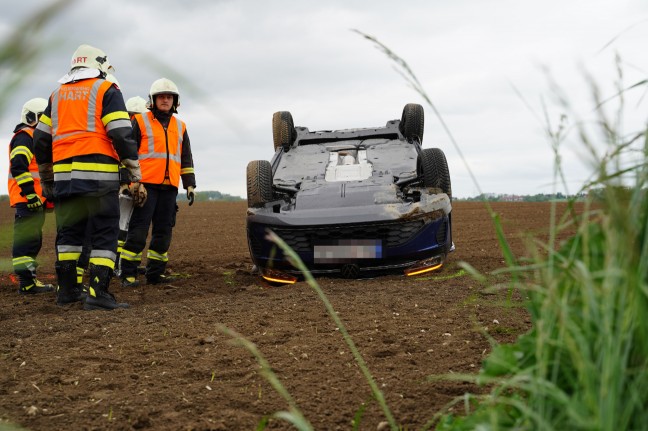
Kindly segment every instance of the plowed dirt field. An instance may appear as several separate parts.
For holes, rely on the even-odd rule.
[[[85,312],[79,304],[64,308],[55,306],[55,294],[20,296],[11,278],[11,239],[13,212],[5,201],[0,213],[0,261],[0,429],[6,420],[32,430],[253,430],[264,417],[288,407],[261,374],[255,357],[217,329],[223,324],[255,343],[304,414],[316,430],[350,430],[355,416],[360,417],[360,430],[376,430],[384,416],[350,351],[317,295],[304,281],[291,286],[270,286],[253,274],[245,234],[246,203],[197,202],[192,208],[182,202],[169,255],[171,271],[182,277],[171,285],[122,288],[115,278],[110,288],[120,301],[130,302],[131,309],[112,312]],[[419,429],[454,397],[480,389],[467,383],[428,381],[428,376],[447,373],[476,373],[490,349],[488,337],[507,343],[529,328],[530,321],[516,293],[513,307],[505,305],[506,291],[493,295],[459,268],[458,262],[465,261],[484,273],[505,267],[493,224],[483,203],[453,203],[453,230],[456,249],[441,272],[409,278],[396,274],[372,279],[354,280],[323,278],[317,279],[362,354],[397,422],[405,429]],[[492,208],[500,215],[509,242],[518,257],[526,254],[523,239],[530,233],[543,236],[550,223],[550,203],[495,203]],[[53,214],[49,214],[44,246],[39,258],[41,279],[55,283]],[[293,429],[287,422],[270,418],[267,429]]]

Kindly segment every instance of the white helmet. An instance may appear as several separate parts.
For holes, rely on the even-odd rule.
[[[179,101],[179,93],[178,88],[175,83],[170,80],[166,78],[161,78],[153,82],[150,89],[149,96],[149,102],[151,107],[155,107],[155,103],[154,96],[160,94],[171,94],[174,96],[174,100],[173,107],[172,111],[177,112],[177,108],[180,106]]]
[[[43,98],[33,98],[26,102],[23,106],[21,116],[21,123],[31,126],[34,126],[38,121],[39,116],[43,113],[46,108],[48,104],[47,100]]]
[[[119,81],[117,79],[112,73],[107,73],[106,77],[105,79],[110,82],[114,83],[117,87],[120,87]]]
[[[99,70],[104,73],[115,72],[114,68],[110,63],[106,54],[101,50],[86,44],[82,44],[77,48],[72,57],[71,62],[71,70],[80,67],[85,67]]]
[[[144,113],[147,109],[147,100],[139,96],[135,96],[130,98],[126,102],[126,110],[130,113]]]

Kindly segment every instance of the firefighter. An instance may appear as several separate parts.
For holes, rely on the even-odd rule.
[[[126,168],[120,167],[120,188],[119,193],[120,215],[118,242],[118,249],[116,263],[115,275],[121,276],[121,271],[120,258],[123,247],[125,243],[128,231],[128,224],[134,208],[133,199],[130,194],[128,177]],[[136,113],[144,113],[147,109],[145,99],[139,96],[130,97],[126,102],[126,108],[131,121]],[[140,267],[138,271],[143,270]]]
[[[132,121],[135,114],[139,113],[143,113],[147,111],[147,100],[140,96],[135,96],[130,98],[126,102],[126,107],[129,115]]]
[[[72,56],[70,71],[59,80],[60,86],[54,91],[34,133],[35,148],[44,196],[54,200],[56,208],[57,238],[57,260],[55,265],[58,281],[57,304],[61,306],[83,300],[85,310],[109,310],[128,307],[127,303],[118,303],[108,289],[116,257],[119,214],[118,190],[120,161],[128,170],[136,197],[145,197],[144,189],[139,183],[141,174],[137,153],[137,146],[132,137],[132,129],[121,91],[114,83],[106,80],[107,74],[115,72],[105,53],[100,49],[87,45],[80,45]],[[83,295],[77,280],[77,263],[83,248],[87,230],[90,237],[89,282],[87,295]]]
[[[139,146],[139,157],[142,169],[142,181],[148,192],[148,198],[144,206],[134,209],[129,225],[127,238],[121,254],[121,269],[122,287],[138,287],[138,266],[142,259],[142,252],[145,247],[149,227],[152,223],[151,238],[148,249],[145,275],[148,284],[158,284],[172,281],[172,277],[165,274],[172,234],[172,229],[175,224],[177,208],[176,201],[180,179],[189,201],[189,206],[193,204],[196,184],[190,143],[185,123],[175,116],[179,103],[179,92],[177,87],[170,79],[162,78],[153,82],[149,92],[148,111],[142,114],[136,114],[132,121],[134,137]]]
[[[9,175],[8,186],[10,205],[15,211],[14,230],[12,255],[13,269],[19,280],[19,294],[35,294],[53,291],[53,286],[49,284],[44,284],[36,278],[36,269],[38,265],[36,259],[42,245],[42,229],[45,219],[45,199],[43,198],[37,162],[34,156],[33,133],[40,116],[47,107],[47,100],[42,98],[29,99],[23,106],[20,123],[14,128],[14,135],[9,144]]]

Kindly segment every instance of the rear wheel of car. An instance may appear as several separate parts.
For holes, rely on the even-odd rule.
[[[261,207],[266,203],[272,201],[273,197],[272,186],[272,170],[270,162],[265,160],[256,160],[248,163],[247,168],[247,191],[248,207]]]
[[[419,104],[412,104],[406,104],[403,110],[400,125],[401,132],[407,140],[411,142],[417,140],[421,144],[423,140],[424,124],[424,112],[423,107]]]
[[[423,187],[434,188],[438,189],[442,192],[447,194],[450,199],[452,199],[451,181],[447,161],[445,156],[442,150],[437,148],[431,148],[422,150],[419,156],[418,163],[418,174],[422,181]]]
[[[272,122],[273,136],[274,150],[276,151],[279,147],[283,147],[287,152],[290,146],[294,141],[296,136],[293,119],[291,113],[287,111],[278,111],[273,114]]]

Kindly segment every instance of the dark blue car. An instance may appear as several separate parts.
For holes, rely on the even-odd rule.
[[[437,148],[422,149],[424,113],[421,105],[409,104],[404,107],[401,119],[387,122],[384,127],[325,131],[311,131],[304,127],[295,127],[290,113],[284,110],[273,114],[273,133],[275,153],[271,161],[260,160],[252,161],[247,165],[247,237],[252,260],[266,280],[278,283],[290,283],[296,281],[300,273],[285,257],[281,249],[267,238],[268,231],[272,231],[284,240],[301,258],[312,273],[338,275],[351,278],[378,273],[399,271],[411,276],[439,269],[454,248],[452,240],[451,205],[452,196],[449,169],[443,151]]]

